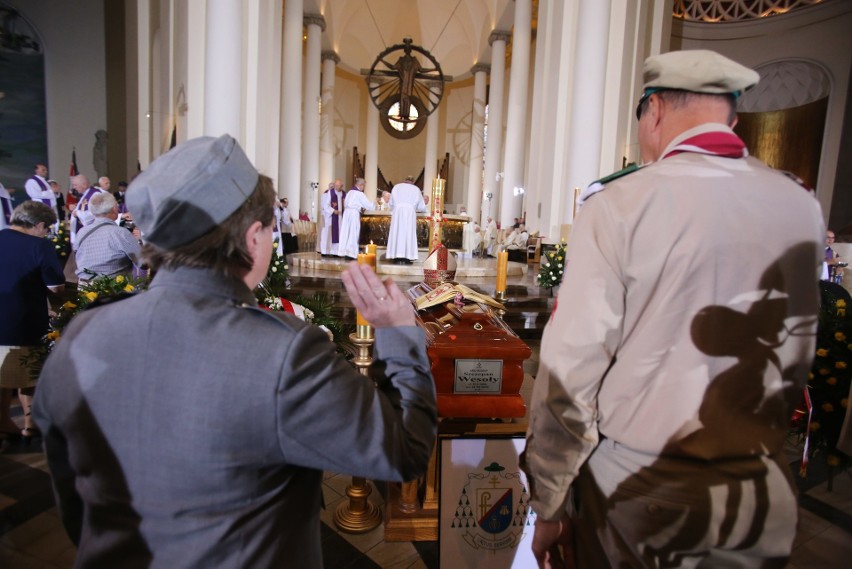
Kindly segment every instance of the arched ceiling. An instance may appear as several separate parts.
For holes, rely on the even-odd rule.
[[[377,55],[387,47],[401,43],[405,37],[412,37],[413,43],[429,51],[440,63],[443,73],[457,79],[469,76],[471,67],[477,63],[490,63],[490,49],[488,38],[493,30],[511,30],[513,21],[514,0],[304,0],[304,13],[322,14],[326,23],[322,46],[323,51],[334,50],[340,58],[340,67],[355,74],[371,66]]]

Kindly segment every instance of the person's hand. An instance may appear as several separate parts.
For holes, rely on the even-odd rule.
[[[566,514],[560,521],[547,521],[540,519],[536,519],[532,547],[533,553],[540,569],[574,569],[573,546],[573,538],[570,520]],[[558,548],[562,545],[562,551]]]
[[[413,307],[408,299],[393,281],[389,278],[382,282],[369,265],[361,265],[351,262],[342,274],[342,279],[346,289],[355,307],[368,322],[375,328],[407,326],[413,326],[415,322]]]
[[[137,241],[141,241],[141,236],[142,238],[141,232],[138,228],[134,228],[131,233],[132,233],[132,235]]]

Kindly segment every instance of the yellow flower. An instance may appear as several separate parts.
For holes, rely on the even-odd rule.
[[[832,404],[828,402],[826,402],[820,407],[826,412],[833,412],[834,409]]]
[[[838,466],[840,461],[839,462],[839,457],[833,454],[829,454],[826,458],[826,463],[830,466]]]
[[[844,333],[840,332],[836,332],[835,335],[835,339],[839,341],[845,341],[846,337]]]
[[[824,357],[828,355],[828,350],[823,348],[817,349],[816,354],[816,355],[820,357]]]
[[[130,284],[129,284],[125,286],[123,290],[127,292],[132,292],[136,289]]]
[[[810,425],[810,429],[811,431],[815,431],[819,430],[821,426],[819,422],[815,421],[812,421]]]
[[[123,275],[119,275],[115,277],[115,282],[118,284],[120,284],[124,282],[125,278]]]
[[[836,307],[841,308],[845,307],[846,305],[846,304],[844,299],[840,299],[836,301]]]
[[[839,361],[835,363],[835,367],[838,369],[845,369],[847,366],[846,362],[840,361]]]
[[[832,385],[836,385],[837,381],[838,380],[834,377],[829,377],[826,381],[827,384]]]
[[[829,370],[825,368],[821,368],[819,371],[820,375],[827,375],[831,372]]]
[[[808,377],[809,379],[813,379],[814,378],[814,374],[811,372],[809,372]]]
[[[60,335],[59,331],[54,330],[54,331],[49,332],[47,335],[47,339],[51,341],[55,341],[55,340],[59,339]]]
[[[846,315],[846,310],[844,309],[839,308],[837,311],[837,316],[840,316],[845,317]]]
[[[90,301],[90,302],[95,300],[98,296],[98,293],[93,291],[88,291],[90,292],[86,292],[84,296]]]
[[[69,301],[62,305],[62,309],[69,309],[67,310],[73,309],[77,307],[77,305]]]

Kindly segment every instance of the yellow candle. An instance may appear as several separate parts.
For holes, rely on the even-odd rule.
[[[368,326],[369,324],[363,317],[360,312],[361,311],[356,311],[356,322],[357,326]],[[368,257],[371,256],[366,254],[358,254],[357,261],[359,265],[364,264],[370,264]],[[375,269],[375,255],[372,255],[373,259],[372,265]]]
[[[365,264],[366,264],[370,265],[373,269],[375,271],[377,266],[376,259],[376,254],[374,253],[368,253],[364,255],[365,259]]]
[[[506,286],[508,266],[508,251],[498,252],[497,261],[497,271],[496,292],[503,292],[506,290]]]
[[[369,244],[365,246],[365,250],[366,254],[369,254],[376,255],[377,251],[377,247],[371,240],[370,244]]]

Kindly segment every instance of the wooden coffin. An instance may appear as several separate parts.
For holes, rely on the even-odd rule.
[[[427,350],[436,387],[438,412],[441,418],[519,418],[525,415],[525,404],[519,392],[524,378],[523,362],[531,356],[531,350],[503,321],[495,310],[485,304],[464,300],[462,306],[450,301],[418,311],[418,325],[425,330],[427,338]],[[408,295],[413,300],[432,291],[428,285],[422,283],[408,290]]]

